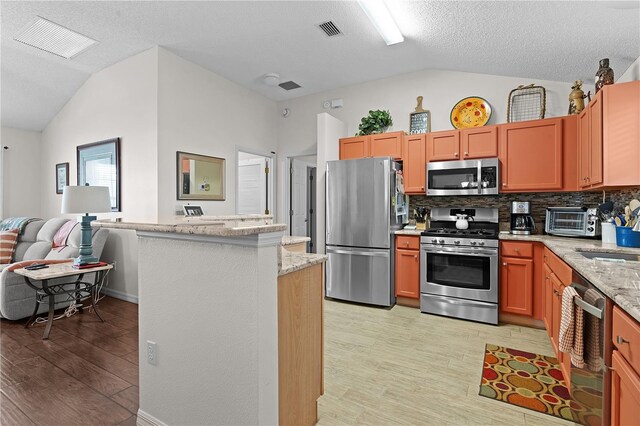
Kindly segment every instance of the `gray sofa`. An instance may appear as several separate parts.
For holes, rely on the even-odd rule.
[[[79,253],[80,239],[80,225],[75,226],[67,240],[67,247],[52,249],[52,242],[56,233],[68,219],[60,218],[54,218],[46,221],[39,220],[28,223],[18,239],[13,260],[15,262],[30,260],[51,259],[63,259],[77,257]],[[16,320],[29,317],[33,311],[35,303],[35,291],[26,284],[23,277],[7,270],[10,264],[0,265],[0,317],[11,320]],[[93,228],[92,240],[93,254],[100,259],[109,231],[105,229],[97,229]],[[56,309],[68,306],[69,302],[57,302]],[[41,304],[39,313],[48,311],[48,304]],[[86,275],[83,279],[93,279],[93,276]]]

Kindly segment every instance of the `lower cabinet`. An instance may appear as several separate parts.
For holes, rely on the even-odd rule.
[[[279,401],[279,425],[314,425],[317,420],[317,400],[323,393],[323,265],[318,264],[278,277],[278,351],[279,381],[278,385]]]
[[[420,293],[420,288],[419,284],[420,276],[419,236],[398,236],[396,242],[395,281],[395,296],[413,299],[419,299]]]
[[[533,312],[533,260],[507,257],[501,257],[500,299],[500,311],[505,312],[531,316]]]
[[[640,377],[632,368],[618,350],[614,350],[612,356],[611,398],[611,426],[628,425],[637,425],[639,421],[638,414],[640,411]]]

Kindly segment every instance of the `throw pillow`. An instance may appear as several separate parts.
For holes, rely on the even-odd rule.
[[[18,229],[10,229],[12,230],[0,231],[0,264],[8,264],[12,263],[13,256],[18,237],[19,231]]]

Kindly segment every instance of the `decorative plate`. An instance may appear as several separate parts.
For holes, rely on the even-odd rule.
[[[485,99],[478,97],[467,97],[458,102],[451,110],[450,120],[455,129],[479,127],[486,125],[491,116],[492,110],[490,105]]]

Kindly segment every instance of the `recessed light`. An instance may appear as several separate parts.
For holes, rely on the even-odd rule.
[[[56,55],[68,59],[72,58],[98,42],[95,40],[38,16],[14,38],[14,40]]]
[[[384,40],[388,46],[405,41],[404,38],[383,0],[358,0],[359,4],[365,13]]]

